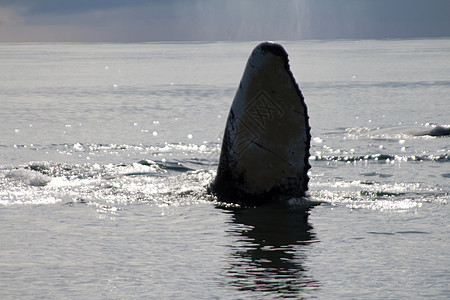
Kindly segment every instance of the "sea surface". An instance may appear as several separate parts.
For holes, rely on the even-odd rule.
[[[450,299],[450,138],[425,135],[436,126],[450,126],[450,39],[417,39],[413,40],[349,40],[281,42],[289,54],[291,69],[306,99],[312,129],[310,182],[308,197],[266,207],[246,208],[221,205],[205,192],[215,175],[226,118],[249,55],[258,42],[96,44],[92,43],[40,43],[0,44],[0,299],[271,299],[275,298],[362,299]]]

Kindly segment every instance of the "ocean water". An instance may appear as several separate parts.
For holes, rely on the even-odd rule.
[[[205,192],[217,167],[225,121],[248,57],[258,42],[99,44],[60,43],[0,44],[0,295],[2,299],[157,299],[271,299],[276,298],[363,299],[448,299],[450,295],[450,207],[450,138],[424,135],[436,126],[450,126],[450,39],[420,39],[414,40],[308,41],[282,43],[289,54],[291,69],[306,99],[312,129],[310,187],[307,199],[292,199],[282,204],[253,208],[238,208],[219,205]]]

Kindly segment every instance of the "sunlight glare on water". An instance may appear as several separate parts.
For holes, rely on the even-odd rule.
[[[217,202],[206,190],[216,173],[223,131],[230,106],[249,55],[256,44],[248,42],[105,44],[1,44],[0,118],[2,122],[0,133],[0,294],[2,299],[68,298],[83,299],[163,298],[230,299],[317,298],[321,299],[390,298],[449,299],[449,226],[449,168],[450,148],[448,136],[427,136],[436,127],[448,128],[449,63],[450,39],[422,39],[416,40],[317,41],[285,42],[292,71],[307,102],[312,133],[308,197],[257,208],[242,208]]]

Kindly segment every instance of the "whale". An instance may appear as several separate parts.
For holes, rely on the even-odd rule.
[[[303,95],[291,71],[287,52],[281,45],[273,42],[263,42],[255,47],[248,60],[229,112],[225,127],[217,172],[215,178],[209,186],[208,191],[217,197],[219,201],[244,205],[260,205],[266,203],[300,197],[304,197],[308,188],[309,177],[308,177],[311,134],[307,109]]]
[[[439,137],[443,137],[450,136],[450,126],[432,125],[433,126],[428,126],[429,128],[422,129],[416,130],[411,130],[409,133],[414,136],[426,136]]]
[[[450,125],[440,125],[427,123],[423,126],[419,127],[406,127],[408,126],[401,127],[397,127],[378,129],[369,132],[369,136],[376,137],[393,137],[393,138],[401,136],[424,137],[432,137],[441,138],[450,137]]]

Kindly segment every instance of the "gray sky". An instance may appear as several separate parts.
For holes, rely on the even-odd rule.
[[[262,40],[339,39],[390,38],[450,37],[450,0],[0,0],[0,42],[41,41],[120,42],[173,41]]]

